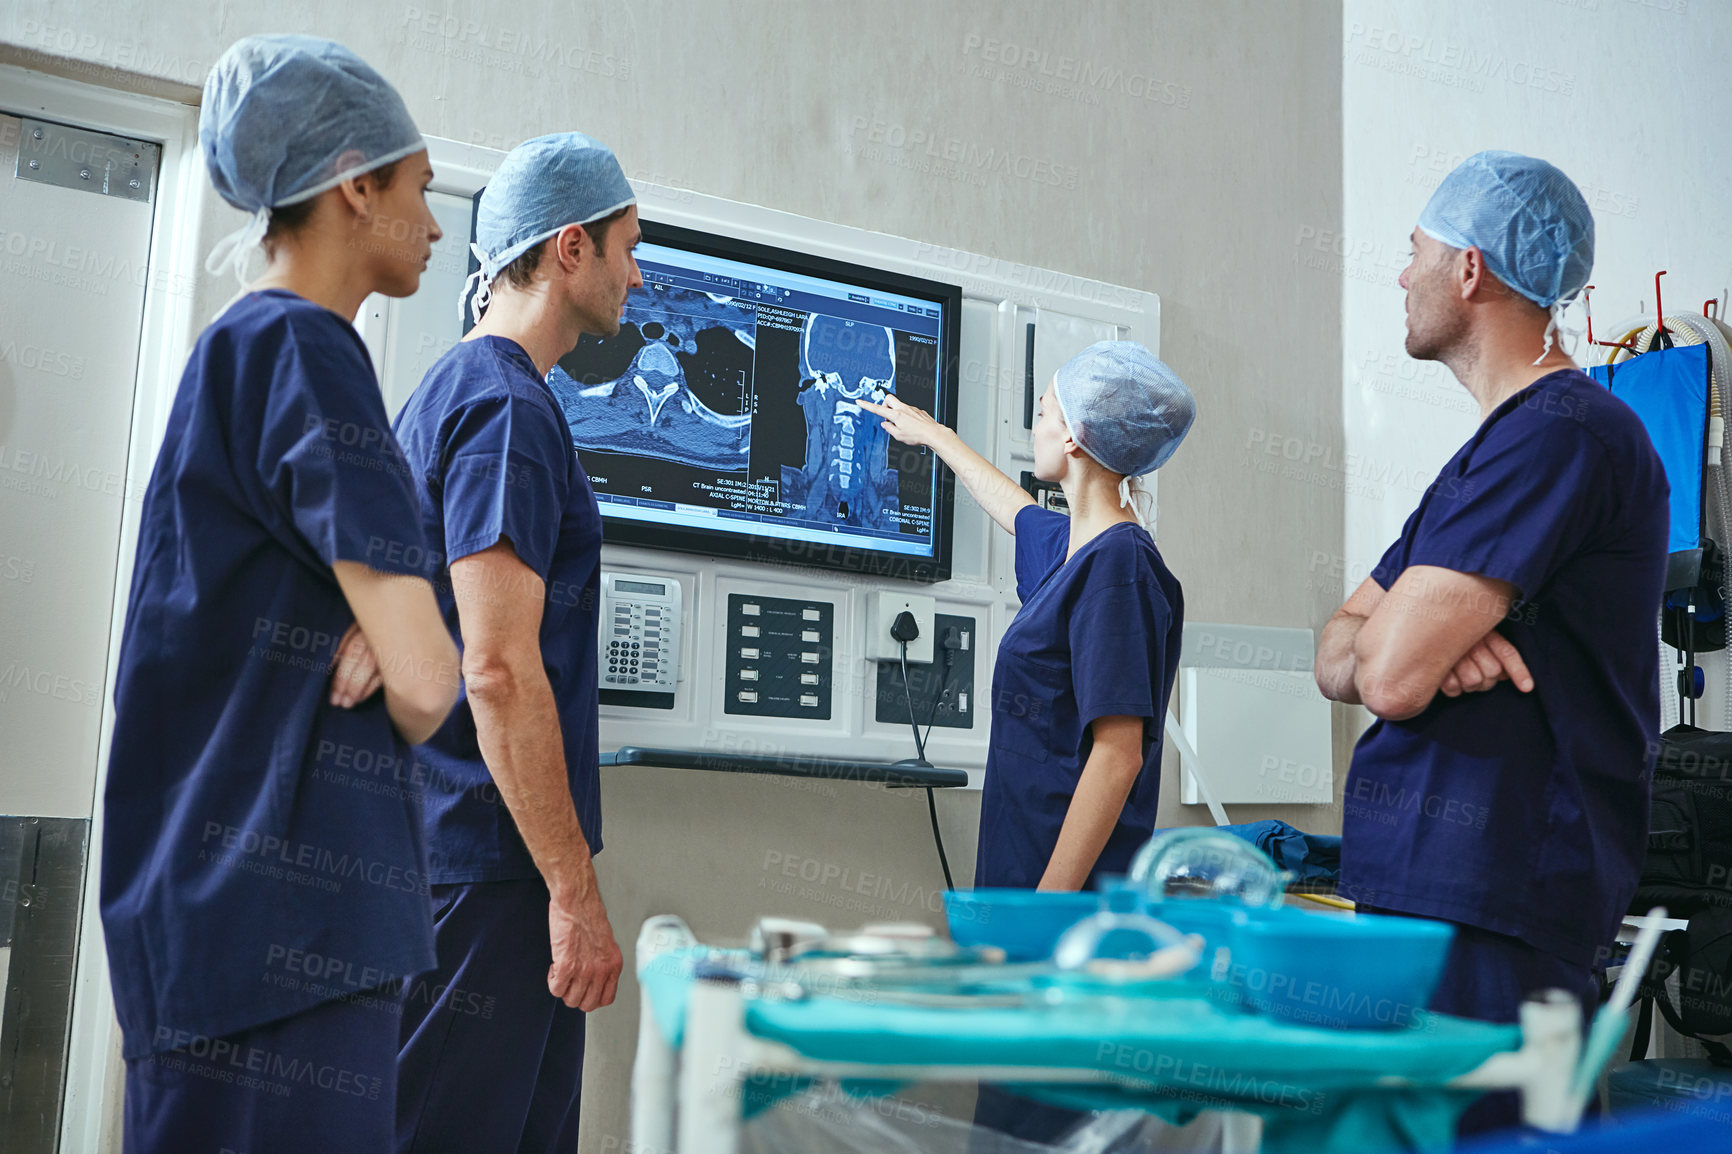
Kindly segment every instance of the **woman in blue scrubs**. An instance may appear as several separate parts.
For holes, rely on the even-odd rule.
[[[431,174],[423,141],[394,89],[343,46],[304,36],[242,39],[220,59],[205,88],[199,138],[217,192],[253,220],[212,257],[241,258],[261,239],[269,259],[265,273],[203,332],[188,361],[148,487],[118,669],[103,825],[101,907],[127,1066],[124,1145],[127,1151],[386,1152],[392,1144],[398,1016],[403,980],[434,963],[414,761],[407,744],[432,734],[457,696],[456,652],[436,607],[411,475],[392,435],[369,355],[350,321],[369,293],[412,294],[439,232],[423,199]]]
[[[1062,366],[1043,397],[1033,435],[1036,478],[1059,483],[1071,515],[1041,509],[1021,487],[924,412],[889,396],[879,405],[861,401],[900,443],[930,447],[954,472],[985,511],[1016,538],[1016,588],[1023,605],[1001,642],[993,674],[991,726],[974,884],[1074,891],[1086,887],[1102,872],[1122,872],[1155,826],[1163,720],[1178,659],[1183,612],[1181,589],[1139,519],[1137,479],[1164,464],[1184,437],[1194,416],[1194,399],[1172,371],[1138,343],[1098,342]]]
[[[1168,367],[1134,342],[1098,342],[1061,367],[1043,397],[1033,435],[1036,478],[1060,484],[1070,515],[1041,509],[1019,485],[925,413],[888,396],[881,406],[861,401],[899,442],[929,447],[951,468],[986,512],[1016,538],[1015,571],[1021,607],[1001,641],[993,675],[991,725],[974,884],[1059,890],[1087,889],[1103,873],[1123,873],[1156,824],[1163,721],[1179,657],[1183,612],[1181,585],[1166,566],[1132,498],[1147,499],[1137,480],[1168,460],[1192,424],[1195,399]],[[1082,1117],[982,1084],[975,1123],[1031,1141],[1052,1141]]]

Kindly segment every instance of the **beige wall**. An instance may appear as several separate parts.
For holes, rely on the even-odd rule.
[[[1201,416],[1183,451],[1161,475],[1160,545],[1185,588],[1191,620],[1319,627],[1340,600],[1342,490],[1267,471],[1270,438],[1293,438],[1340,457],[1340,275],[1302,262],[1303,238],[1339,231],[1341,215],[1341,9],[1338,1],[1100,3],[771,2],[483,3],[236,0],[221,4],[22,1],[0,16],[4,58],[119,86],[192,100],[208,66],[234,38],[260,31],[301,31],[341,38],[398,84],[424,132],[502,149],[541,132],[578,127],[610,143],[631,176],[1159,293],[1162,354],[1196,392]],[[600,866],[623,944],[647,912],[679,911],[704,935],[738,935],[763,910],[816,916],[840,924],[892,916],[935,917],[921,896],[939,881],[922,797],[838,784],[823,793],[780,782],[655,770],[607,773],[608,847]],[[585,1149],[621,1149],[635,993],[594,1018],[586,1100]],[[787,891],[779,852],[891,878],[885,909],[859,909],[841,881]],[[941,797],[959,883],[971,873],[978,795]],[[1314,830],[1338,829],[1338,812],[1322,807],[1284,815]],[[1202,821],[1165,790],[1163,821]],[[227,286],[209,287],[210,307],[227,298]]]
[[[1162,548],[1183,580],[1193,619],[1316,626],[1336,604],[1339,585],[1310,580],[1313,550],[1339,554],[1342,494],[1258,472],[1252,437],[1298,435],[1339,451],[1339,275],[1302,266],[1300,237],[1337,228],[1340,218],[1340,6],[1335,2],[958,4],[805,2],[421,3],[238,0],[220,5],[22,2],[0,17],[0,42],[79,60],[82,76],[116,65],[188,94],[227,44],[255,31],[298,31],[339,37],[395,81],[424,132],[503,149],[542,131],[579,127],[613,145],[632,176],[1160,293],[1163,355],[1198,393],[1201,416],[1184,451],[1162,475]],[[941,156],[1010,152],[1023,173],[919,171],[926,149],[873,142],[930,137]],[[1122,73],[1118,86],[1038,92],[1042,68]],[[1025,67],[1006,67],[986,58],[994,43],[1047,54]]]

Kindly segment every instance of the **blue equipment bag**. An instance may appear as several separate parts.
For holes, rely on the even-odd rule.
[[[1696,585],[1700,572],[1704,522],[1704,466],[1708,425],[1710,366],[1706,344],[1657,349],[1617,364],[1590,367],[1587,372],[1638,413],[1662,462],[1671,491],[1670,511],[1668,591]]]
[[[1669,560],[1661,625],[1664,641],[1686,653],[1693,668],[1695,654],[1725,647],[1724,553],[1705,533],[1705,466],[1711,373],[1708,345],[1671,346],[1669,336],[1660,336],[1663,346],[1624,362],[1588,368],[1588,373],[1638,413],[1661,460],[1670,486]],[[1680,682],[1679,695],[1690,700],[1700,695],[1700,687]]]

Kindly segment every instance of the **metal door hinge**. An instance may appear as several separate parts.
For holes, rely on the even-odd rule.
[[[151,201],[160,159],[160,144],[134,140],[102,132],[23,117],[21,123],[16,175],[21,179],[147,203]]]

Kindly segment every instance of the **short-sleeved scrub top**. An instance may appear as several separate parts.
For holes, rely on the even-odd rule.
[[[283,1018],[343,994],[384,985],[433,966],[434,952],[418,800],[402,779],[412,752],[390,723],[381,692],[351,711],[328,704],[330,670],[337,646],[354,618],[334,576],[333,563],[351,560],[389,573],[414,574],[422,542],[412,475],[392,435],[368,352],[353,327],[334,313],[286,291],[268,290],[240,297],[200,336],[184,372],[146,494],[115,689],[116,717],[105,792],[101,908],[126,1057],[174,1049]]]
[[[1022,605],[1001,642],[993,674],[990,744],[984,782],[976,886],[1035,887],[1047,868],[1092,744],[1090,724],[1101,717],[1128,716],[1144,718],[1144,765],[1087,883],[1092,886],[1101,873],[1122,873],[1155,827],[1164,717],[1178,663],[1183,619],[1182,591],[1146,530],[1133,523],[1114,524],[1089,541],[1068,561],[1070,519],[1063,515],[1028,505],[1016,516],[1016,577]]]
[[[1472,925],[1513,937],[1578,965],[1600,963],[1637,885],[1645,851],[1649,797],[1647,780],[1659,723],[1656,623],[1666,564],[1668,483],[1645,430],[1632,410],[1584,374],[1570,369],[1546,375],[1499,406],[1441,471],[1371,576],[1386,590],[1411,566],[1433,566],[1508,581],[1520,597],[1498,628],[1522,655],[1535,684],[1527,695],[1505,681],[1489,691],[1436,698],[1424,712],[1406,721],[1377,721],[1358,743],[1345,791],[1341,891],[1360,903]]]
[[[431,549],[444,553],[434,587],[453,638],[462,646],[460,623],[447,568],[450,564],[507,540],[518,558],[546,584],[539,636],[543,661],[555,700],[571,792],[582,831],[593,853],[602,850],[599,785],[597,632],[602,525],[597,502],[553,393],[522,346],[508,339],[485,335],[456,345],[436,362],[398,416],[395,429],[418,480],[420,515]],[[482,758],[473,712],[465,692],[441,729],[417,751],[424,788],[431,880],[437,885],[534,878],[540,875]]]

